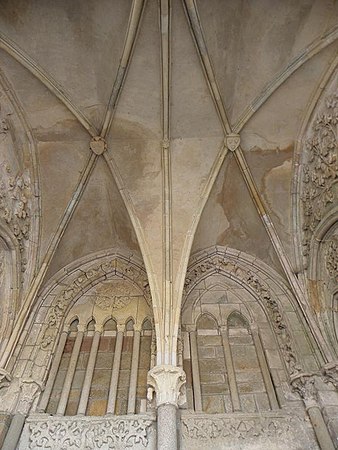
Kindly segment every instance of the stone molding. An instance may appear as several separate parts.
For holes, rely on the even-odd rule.
[[[182,389],[186,381],[186,377],[185,373],[181,367],[169,365],[157,365],[148,372],[147,383],[150,387],[148,390],[148,400],[152,401],[154,391],[156,395],[156,402],[157,406],[165,404],[172,404],[176,406],[183,404],[186,401],[183,389]]]

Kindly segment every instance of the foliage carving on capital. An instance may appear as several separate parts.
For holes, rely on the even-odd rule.
[[[9,413],[18,413],[26,415],[33,408],[44,386],[39,382],[30,378],[25,378],[13,377],[1,370],[0,377],[0,410]]]
[[[334,361],[325,365],[321,370],[323,377],[325,382],[328,383],[332,384],[336,389],[338,392],[338,361]]]
[[[156,395],[156,402],[157,406],[164,404],[172,404],[176,406],[179,405],[184,404],[186,400],[183,388],[186,381],[186,375],[182,368],[170,365],[157,365],[148,372],[147,383],[150,387],[148,390],[148,400],[151,401],[153,396],[154,390]]]
[[[317,378],[319,378],[317,374],[307,373],[301,373],[291,379],[292,390],[298,394],[303,400],[306,407],[307,408],[314,406],[317,406],[317,395],[318,391],[317,384]]]

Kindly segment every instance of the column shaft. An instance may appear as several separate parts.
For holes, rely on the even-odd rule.
[[[161,404],[157,409],[157,450],[177,450],[178,446],[177,439],[177,419],[176,421],[177,407],[172,404]]]
[[[23,414],[15,414],[13,417],[8,431],[2,447],[2,450],[15,450],[19,441],[24,425],[26,416]]]
[[[79,355],[84,333],[83,331],[78,331],[77,334],[73,350],[71,356],[70,361],[66,375],[60,399],[57,410],[57,414],[64,415],[66,408],[70,391],[74,376]]]
[[[229,386],[233,408],[234,411],[241,411],[241,407],[240,400],[237,387],[235,372],[234,368],[233,363],[230,345],[228,337],[228,333],[227,330],[222,330],[221,335],[222,335],[223,351],[224,351],[225,363],[228,376]]]
[[[261,369],[264,382],[267,392],[270,404],[272,410],[279,409],[279,406],[274,387],[271,378],[269,370],[264,353],[264,352],[258,331],[253,330],[252,334],[255,347],[258,359]]]
[[[130,378],[130,382],[128,399],[128,403],[127,414],[135,414],[137,383],[138,370],[139,360],[140,346],[141,332],[135,329],[134,334],[133,348],[132,357],[131,371]]]
[[[85,375],[84,383],[82,388],[81,395],[78,407],[77,414],[84,415],[86,411],[88,402],[89,396],[95,365],[101,335],[100,331],[95,331],[92,343],[89,357]]]
[[[323,418],[320,408],[316,405],[307,408],[307,411],[318,441],[320,448],[324,450],[333,450],[335,448],[328,430]]]
[[[65,345],[68,335],[68,331],[63,331],[60,337],[59,343],[55,354],[53,360],[50,372],[49,373],[47,383],[39,404],[38,409],[39,412],[45,412],[46,410],[55,381],[60,364]]]
[[[110,385],[108,402],[107,407],[107,414],[115,414],[115,407],[117,392],[118,383],[120,368],[122,350],[123,338],[123,331],[118,331],[117,334],[115,349],[111,379]]]
[[[192,373],[193,388],[194,400],[195,411],[202,412],[202,398],[201,391],[200,376],[198,360],[197,337],[197,331],[190,331],[189,335],[190,337],[190,351],[191,355]]]

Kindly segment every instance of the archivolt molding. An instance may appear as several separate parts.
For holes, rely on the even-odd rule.
[[[279,298],[283,296],[292,305],[292,309],[297,312],[297,308],[295,302],[291,293],[280,276],[262,262],[244,253],[227,248],[217,247],[213,247],[194,256],[188,269],[186,277],[183,305],[189,294],[197,284],[211,275],[219,273],[233,280],[242,286],[247,290],[258,300],[270,321],[273,327],[289,373],[292,376],[302,371],[301,362],[297,353],[295,343],[290,325],[286,316],[280,303]]]
[[[35,142],[32,133],[21,106],[10,84],[0,70],[0,142],[3,147],[0,158],[0,216],[3,223],[9,227],[20,249],[20,255],[17,259],[22,275],[22,281],[27,287],[35,269],[39,236],[39,216],[36,212],[40,207],[40,199],[37,155]]]
[[[77,300],[88,291],[103,281],[115,279],[125,280],[132,284],[145,298],[149,306],[151,305],[150,291],[146,273],[141,262],[136,260],[130,255],[124,255],[112,252],[102,252],[77,261],[56,274],[48,285],[40,295],[34,311],[31,315],[29,328],[37,324],[41,327],[35,343],[34,358],[35,366],[46,368],[51,354],[55,348],[61,327],[68,313]]]

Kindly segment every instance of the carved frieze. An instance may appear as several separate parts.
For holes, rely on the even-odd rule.
[[[261,437],[271,437],[275,438],[283,434],[287,435],[293,428],[295,420],[300,420],[296,417],[266,417],[262,416],[232,417],[227,418],[223,417],[215,418],[217,417],[209,418],[205,416],[195,418],[191,417],[182,419],[182,430],[183,440],[204,441],[209,443],[218,439],[225,439],[231,441],[232,437],[236,442],[254,439],[257,446],[257,439]]]
[[[50,418],[43,420],[28,419],[29,426],[28,449],[37,449],[66,448],[70,450],[85,449],[102,449],[106,450],[111,449],[144,448],[149,448],[152,430],[151,428],[153,423],[151,419],[136,417],[130,418],[116,418],[112,417],[98,418],[77,418]],[[18,448],[25,448],[21,446]]]
[[[338,173],[337,157],[338,151],[337,135],[338,113],[338,93],[328,96],[325,100],[325,105],[317,115],[312,126],[311,134],[306,143],[305,162],[303,166],[303,190],[301,198],[303,207],[303,254],[306,258],[309,254],[311,237],[314,231],[328,209],[334,203]]]

